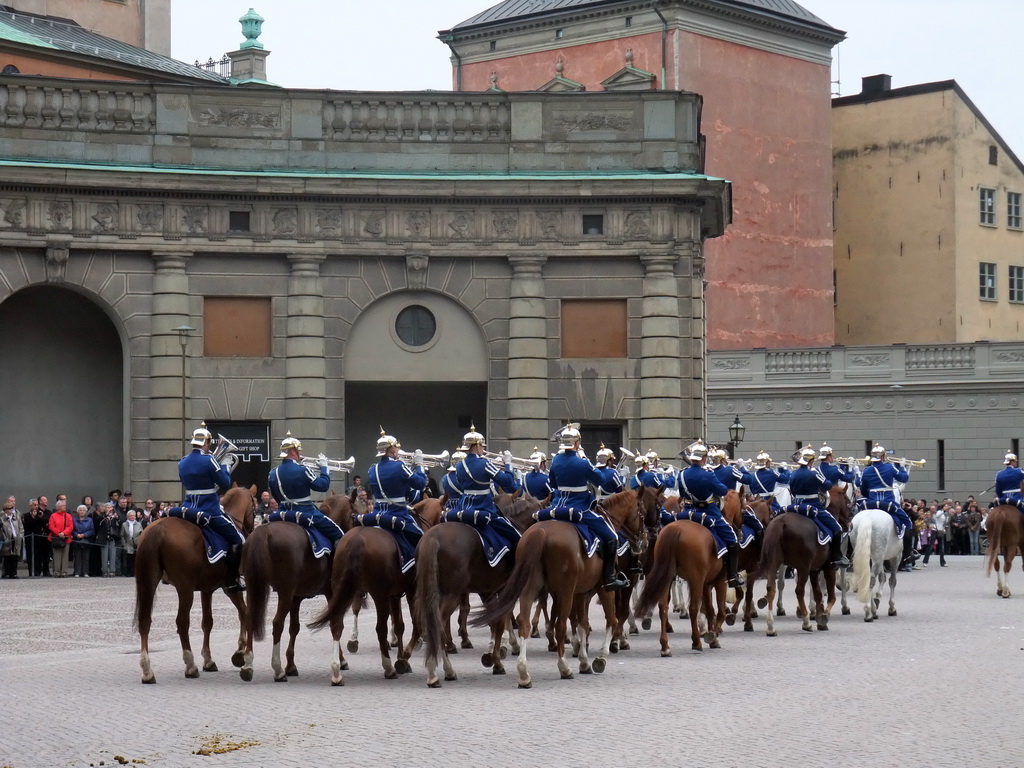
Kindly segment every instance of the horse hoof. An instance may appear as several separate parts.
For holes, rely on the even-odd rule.
[[[670,622],[666,622],[666,628],[665,630],[667,634],[672,634],[674,633],[674,629]]]
[[[554,652],[558,651],[558,645],[553,641],[549,641],[548,648],[547,647],[548,652]]]
[[[150,676],[148,677],[143,677],[140,681],[144,684],[156,684],[155,676]]]
[[[691,644],[691,650],[694,652],[703,653],[703,648],[702,643],[699,641]]]
[[[287,675],[282,675],[279,677],[275,675],[274,678],[274,682],[287,682]]]
[[[458,653],[458,648],[454,644],[450,644],[445,646],[445,652],[450,655],[454,655]]]
[[[569,680],[574,679],[574,674],[570,671],[566,671],[568,672],[561,673],[561,679],[565,680]]]
[[[461,649],[473,649],[474,647],[472,642],[468,639],[463,639],[461,642]]]
[[[776,615],[780,617],[785,617],[787,614],[785,610],[785,609],[780,607],[776,612]]]
[[[802,626],[802,630],[808,632],[812,632],[814,631],[814,627],[812,626]]]
[[[715,640],[710,643],[710,648],[713,649],[719,649],[721,648],[719,640],[716,638]]]
[[[765,609],[768,604],[767,598],[762,598],[757,601],[757,608],[761,609]]]
[[[866,616],[864,619],[865,623],[869,623],[873,621],[873,617],[869,616]]]
[[[489,668],[493,666],[494,661],[492,653],[488,652],[481,655],[481,663],[485,668]]]
[[[239,675],[242,680],[246,682],[251,682],[253,678],[253,670],[251,669],[242,668],[239,672]]]
[[[766,636],[771,637],[777,637],[777,630],[771,629],[773,630],[766,630]]]
[[[641,623],[643,630],[647,631],[651,629],[652,623],[651,618],[644,618]]]
[[[241,651],[236,651],[231,658],[232,665],[237,668],[240,668],[244,666],[244,653]]]
[[[518,685],[518,688],[523,689],[531,689],[532,687],[532,681],[528,681],[524,682],[520,682]]]
[[[660,653],[661,657],[671,657],[672,655],[671,649],[663,649]]]
[[[817,627],[818,631],[828,631],[828,628],[827,623],[819,623],[821,624],[817,624]]]
[[[611,643],[609,648],[609,652],[614,654],[618,653],[619,649],[618,643],[616,642],[612,642],[614,643]]]
[[[185,677],[189,679],[194,679],[199,678],[200,674],[198,667],[185,671]]]
[[[507,658],[508,653],[508,649],[506,646],[502,645],[500,648],[499,655],[501,659],[503,659]]]
[[[880,604],[880,600],[877,598],[875,598],[874,601],[874,606],[876,609],[878,608]]]
[[[850,615],[852,610],[848,607],[843,607],[841,611],[842,615]]]
[[[626,651],[631,649],[630,644],[624,638],[619,645],[619,650]]]
[[[754,630],[753,625],[751,624],[745,624],[743,630],[745,632],[753,632]]]
[[[494,666],[492,669],[492,675],[505,675],[507,670],[502,666]]]
[[[539,630],[535,627],[531,629],[530,637],[533,638],[539,638],[540,636]],[[530,686],[525,686],[528,687]]]
[[[604,672],[606,668],[606,661],[603,657],[599,657],[594,659],[592,665],[594,672],[600,674]]]
[[[298,677],[298,671],[296,667],[292,666],[286,668],[285,672],[288,677]]]
[[[726,624],[729,626],[734,626],[736,619],[736,615],[733,613],[728,613],[726,616]]]
[[[212,661],[208,663],[205,663],[203,667],[203,671],[208,672],[215,672],[219,671],[216,663]]]
[[[395,664],[395,670],[400,674],[406,674],[411,673],[411,666],[406,659],[398,659]]]
[[[344,681],[343,679],[335,680],[332,679],[331,684],[334,687],[343,687],[344,685]]]
[[[457,674],[453,671],[449,674],[445,673],[445,681],[453,681],[457,680]]]
[[[432,681],[428,681],[427,685],[430,688],[435,688],[433,689],[439,688],[442,686],[441,682],[438,678]]]
[[[706,642],[710,644],[714,641],[716,637],[715,633],[709,631],[702,634],[702,639]]]
[[[341,671],[349,671],[349,665],[347,661],[343,660],[341,663],[340,668]]]
[[[892,616],[896,616],[898,611],[894,608],[890,608],[887,614],[891,617]]]
[[[756,610],[752,610],[751,613],[751,618],[758,618],[759,616],[758,611]]]
[[[591,666],[583,667],[582,664],[580,668],[578,673],[587,675],[592,674],[594,670]]]
[[[352,653],[358,652],[359,645],[359,641],[350,640],[347,644],[347,650]]]
[[[385,679],[392,680],[396,679],[400,676],[396,670],[392,670],[385,673]]]

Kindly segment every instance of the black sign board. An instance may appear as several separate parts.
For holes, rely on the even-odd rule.
[[[207,428],[216,438],[220,433],[237,447],[236,454],[242,462],[256,461],[271,462],[270,426],[269,422],[243,421],[207,421]]]

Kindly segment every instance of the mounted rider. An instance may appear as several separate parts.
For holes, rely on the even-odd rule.
[[[634,460],[636,467],[635,473],[630,479],[629,487],[633,490],[637,490],[640,486],[656,488],[662,485],[661,478],[649,467],[649,460],[647,456],[643,454],[637,454]]]
[[[367,481],[374,500],[373,511],[354,516],[353,525],[383,528],[389,530],[398,541],[401,554],[403,572],[408,571],[415,562],[414,556],[415,548],[423,532],[410,511],[409,500],[419,494],[426,487],[427,479],[421,460],[412,459],[415,466],[413,470],[399,458],[400,443],[394,436],[386,434],[382,427],[376,445],[378,462],[370,467],[367,473]],[[421,457],[421,452],[417,451],[416,456]]]
[[[181,510],[192,510],[205,518],[205,525],[225,539],[228,544],[224,588],[226,592],[238,592],[246,589],[239,573],[244,536],[226,515],[219,502],[219,495],[230,489],[232,482],[228,467],[230,463],[227,458],[220,465],[210,453],[213,436],[204,423],[192,433],[191,443],[193,450],[181,459],[178,465],[178,473],[185,494]]]
[[[535,514],[538,520],[566,520],[585,526],[590,532],[601,540],[601,555],[603,559],[602,585],[605,590],[630,587],[630,582],[616,572],[618,541],[617,533],[606,519],[594,512],[595,498],[590,492],[588,484],[599,486],[604,478],[588,460],[579,454],[581,435],[576,425],[569,424],[559,432],[560,452],[552,459],[550,473],[551,484],[555,492],[552,506]]]
[[[597,463],[594,468],[602,478],[601,482],[595,484],[596,500],[599,501],[624,489],[624,484],[615,464],[616,458],[614,452],[602,443],[596,455]]]
[[[537,462],[536,467],[525,474],[523,481],[524,489],[529,496],[542,501],[548,498],[553,491],[550,485],[547,469],[547,454],[535,446],[530,457],[531,460]]]
[[[343,535],[342,529],[313,503],[310,492],[326,492],[330,487],[330,476],[327,457],[322,453],[317,456],[318,471],[303,464],[302,443],[288,431],[281,443],[279,457],[282,461],[279,466],[272,469],[269,475],[269,486],[271,494],[278,503],[278,510],[269,516],[270,521],[294,517],[294,522],[314,528],[331,541],[332,552]]]
[[[460,450],[465,451],[465,456],[456,467],[455,481],[463,493],[462,502],[457,509],[444,513],[441,521],[466,523],[485,532],[493,532],[501,542],[491,544],[492,551],[487,553],[489,562],[495,563],[503,557],[505,551],[514,553],[522,533],[500,513],[495,504],[493,488],[511,494],[520,489],[510,465],[511,453],[505,452],[506,464],[503,468],[483,456],[486,446],[485,437],[471,425],[470,431],[463,436],[463,445]]]
[[[848,484],[854,482],[855,478],[853,470],[847,463],[841,461],[837,463],[833,464],[833,450],[828,444],[823,444],[819,451],[818,459],[819,461],[819,467],[824,477],[838,487],[845,487],[842,483]]]
[[[689,520],[696,522],[713,531],[726,547],[728,586],[736,588],[744,585],[738,573],[738,544],[735,530],[723,517],[718,500],[725,497],[731,488],[719,480],[716,474],[705,467],[709,449],[700,441],[691,445],[685,458],[691,464],[678,475],[677,482],[681,498],[684,502],[684,508],[675,516],[675,520]]]
[[[445,511],[456,510],[460,508],[464,498],[463,490],[459,484],[456,476],[458,464],[468,455],[460,447],[452,453],[450,466],[448,468],[440,483],[442,493],[446,495]]]
[[[995,480],[995,495],[989,507],[1000,505],[1009,505],[1016,506],[1024,514],[1024,494],[1022,494],[1022,483],[1024,483],[1024,470],[1020,469],[1017,455],[1011,452],[1004,455],[1004,469],[997,473]]]
[[[775,495],[775,491],[778,481],[778,471],[772,468],[771,456],[763,450],[755,457],[755,468],[753,473],[746,469],[743,473],[743,483],[748,487],[750,494],[769,503],[773,515],[781,513],[781,507]]]
[[[841,553],[842,537],[842,528],[826,507],[820,496],[832,488],[832,483],[823,476],[821,472],[813,467],[817,454],[813,447],[807,446],[800,450],[798,462],[799,466],[791,474],[789,484],[793,502],[786,510],[810,517],[827,529],[831,535],[830,544],[830,559],[833,566],[849,568],[850,562]]]
[[[677,482],[676,474],[670,469],[660,466],[660,458],[656,451],[651,449],[647,452],[646,456],[650,470],[657,479],[659,485],[666,489],[675,489]]]

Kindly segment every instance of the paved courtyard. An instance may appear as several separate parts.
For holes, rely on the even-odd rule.
[[[656,631],[640,632],[629,651],[612,656],[606,672],[562,681],[542,639],[530,641],[533,690],[517,690],[513,661],[506,677],[494,677],[478,661],[484,633],[473,634],[477,649],[452,657],[460,678],[437,691],[426,688],[421,654],[413,658],[413,674],[385,681],[372,640],[372,610],[362,614],[360,653],[352,654],[344,688],[329,686],[329,633],[301,632],[297,657],[300,675],[284,684],[273,683],[267,642],[258,645],[254,682],[244,684],[230,663],[237,628],[228,599],[217,594],[213,651],[221,671],[186,680],[172,621],[177,601],[170,587],[160,587],[151,645],[157,685],[141,686],[136,637],[131,627],[134,584],[127,579],[24,579],[0,582],[0,686],[4,727],[0,727],[0,765],[16,768],[130,765],[165,766],[646,766],[933,766],[1020,765],[1024,756],[1022,665],[1024,658],[1024,579],[1018,569],[1011,577],[1012,599],[996,598],[994,578],[984,579],[980,557],[959,557],[901,577],[897,598],[899,616],[865,624],[858,603],[849,617],[835,611],[828,632],[802,633],[787,584],[788,616],[778,620],[779,637],[766,638],[762,618],[753,634],[727,627],[718,651],[690,652],[686,623],[676,619],[672,658],[659,657]],[[199,651],[198,602],[193,612],[193,647]],[[308,601],[306,619],[323,602]]]

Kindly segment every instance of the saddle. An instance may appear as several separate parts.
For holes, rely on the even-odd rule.
[[[533,514],[534,519],[540,522],[552,520],[570,523],[576,529],[582,540],[585,556],[590,559],[597,553],[601,542],[600,538],[589,529],[583,522],[583,511],[573,508],[558,507],[539,511]],[[616,532],[618,542],[617,555],[623,555],[629,547],[629,543],[620,532]]]
[[[792,504],[784,508],[782,512],[791,512],[811,519],[815,524],[818,530],[818,534],[817,539],[819,544],[824,545],[829,544],[833,538],[831,532],[822,522],[818,520],[818,514],[826,511],[809,504]]]
[[[313,519],[311,515],[294,510],[279,510],[270,514],[267,518],[267,522],[274,522],[279,521],[297,524],[304,528],[309,538],[314,558],[318,559],[330,554],[332,550],[331,541],[317,529],[313,525]]]
[[[179,518],[198,526],[203,536],[207,559],[210,564],[216,563],[227,556],[229,545],[226,539],[209,526],[211,518],[209,514],[186,507],[175,507],[168,510],[167,516]]]

